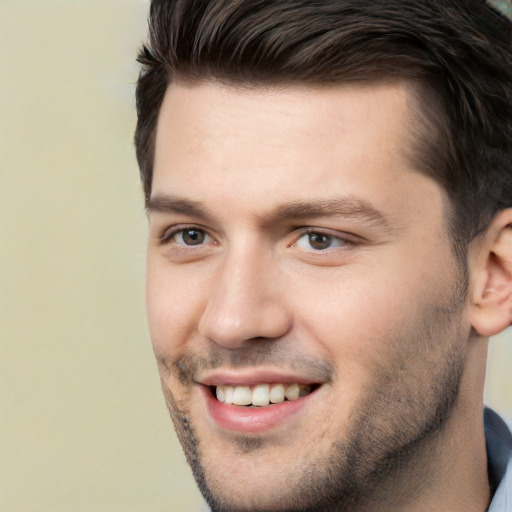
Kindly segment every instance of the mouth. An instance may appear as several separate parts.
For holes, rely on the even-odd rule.
[[[223,379],[222,384],[216,384],[212,382],[204,383],[199,387],[201,391],[207,407],[207,414],[214,425],[224,431],[232,431],[250,433],[261,433],[274,430],[301,421],[306,417],[301,412],[308,408],[310,403],[321,403],[313,399],[321,390],[324,386],[320,383],[280,382],[273,381],[269,382],[231,382]]]
[[[251,407],[255,408],[268,407],[287,402],[296,401],[311,394],[321,385],[319,384],[303,384],[295,382],[296,383],[262,383],[250,386],[242,385],[225,385],[209,386],[210,394],[220,402],[229,405],[248,408]]]
[[[252,369],[241,370],[221,369],[206,372],[196,377],[196,382],[206,408],[207,416],[214,426],[222,431],[253,433],[261,433],[301,424],[311,416],[305,412],[313,413],[313,409],[324,408],[327,379],[320,376],[318,380],[312,375],[312,371],[308,370],[309,375],[269,368]]]

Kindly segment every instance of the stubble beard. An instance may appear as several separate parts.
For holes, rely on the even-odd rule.
[[[232,502],[228,488],[221,489],[222,476],[214,478],[207,477],[208,469],[203,466],[201,442],[185,407],[179,407],[163,377],[162,386],[168,408],[186,457],[201,492],[213,512],[317,512],[375,510],[376,503],[405,502],[408,494],[428,480],[428,473],[437,437],[441,434],[456,404],[465,362],[462,340],[467,339],[468,334],[459,322],[464,293],[459,289],[444,306],[437,305],[421,312],[421,321],[410,324],[383,342],[397,347],[395,360],[378,368],[372,389],[354,413],[350,429],[333,440],[328,452],[320,454],[297,454],[287,467],[280,467],[280,471],[289,471],[286,486],[271,505],[249,506]],[[207,357],[186,356],[163,366],[183,382],[190,378],[194,369],[211,365]],[[428,367],[423,371],[430,376],[424,387],[413,385],[415,377],[407,374],[407,362],[416,350],[421,352]],[[256,454],[265,447],[265,437],[251,438],[240,435],[238,445],[239,456]],[[280,366],[270,352],[265,361]],[[406,474],[407,482],[400,482]],[[260,354],[255,359],[266,358]]]

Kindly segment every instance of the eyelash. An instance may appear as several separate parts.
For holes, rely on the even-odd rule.
[[[349,235],[344,233],[334,233],[329,230],[325,230],[317,228],[311,227],[306,228],[302,228],[301,232],[300,232],[292,246],[298,246],[300,239],[305,236],[316,235],[327,238],[340,244],[336,247],[328,247],[324,249],[320,249],[315,251],[314,249],[310,252],[324,253],[339,248],[347,249],[353,247],[357,243],[353,240],[351,240]],[[309,242],[311,246],[311,239]]]
[[[207,230],[199,226],[191,225],[182,225],[180,226],[176,226],[172,228],[165,230],[163,234],[159,239],[159,243],[162,245],[169,245],[172,241],[174,237],[181,233],[188,231],[196,231],[204,233],[207,237],[214,238],[208,232]],[[187,247],[195,247],[191,245]],[[204,244],[199,244],[200,246]]]
[[[312,227],[298,227],[293,230],[298,233],[294,238],[294,242],[287,247],[300,247],[299,242],[304,236],[311,235],[316,235],[327,238],[339,245],[336,248],[328,247],[316,250],[312,248],[309,252],[321,254],[331,251],[338,248],[349,249],[358,244],[353,240],[349,234],[341,233],[334,233],[328,230]],[[207,230],[202,227],[194,225],[181,225],[166,230],[159,239],[160,245],[170,245],[176,236],[187,231],[197,231],[203,233],[205,236],[215,240],[213,236]],[[203,247],[205,244],[201,242],[196,247],[193,243],[191,245],[176,243],[178,247],[190,249]]]

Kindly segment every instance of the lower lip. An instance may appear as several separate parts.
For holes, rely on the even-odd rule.
[[[219,401],[214,397],[209,388],[201,385],[201,390],[205,398],[209,415],[216,424],[222,429],[232,431],[257,433],[265,431],[281,425],[285,423],[303,409],[307,404],[312,394],[306,396],[293,401],[286,401],[279,404],[275,404],[264,407],[243,407],[223,403]]]

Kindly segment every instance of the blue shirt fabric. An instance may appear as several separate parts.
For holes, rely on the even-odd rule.
[[[486,408],[484,412],[484,427],[486,439],[488,462],[488,469],[491,486],[496,489],[489,508],[487,512],[512,512],[512,435],[504,421],[491,409]]]

